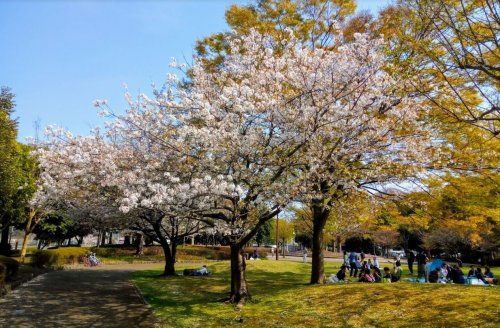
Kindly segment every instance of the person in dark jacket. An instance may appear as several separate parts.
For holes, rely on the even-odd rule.
[[[439,278],[439,270],[437,269],[433,270],[429,273],[428,281],[431,283],[437,283]]]
[[[418,278],[424,277],[426,280],[427,281],[425,265],[426,265],[428,259],[424,252],[422,251],[416,256],[416,260],[418,265]]]
[[[459,265],[455,265],[451,268],[450,273],[450,278],[454,284],[465,284],[466,280],[462,271],[458,266]]]
[[[475,265],[471,265],[470,268],[470,269],[467,276],[470,277],[475,277],[477,272],[477,271],[474,266]]]
[[[391,283],[392,281],[392,276],[388,267],[384,267],[384,274],[382,278],[382,282],[387,283]]]
[[[492,273],[490,268],[489,266],[485,266],[485,270],[484,274],[485,280],[492,284],[496,284],[497,283],[497,279],[495,278],[493,273]]]
[[[477,268],[476,273],[476,278],[481,281],[485,284],[488,285],[489,283],[490,282],[486,281],[485,277],[482,272],[481,268]]]
[[[345,280],[346,276],[346,266],[344,265],[342,265],[336,275],[339,281],[341,281]]]
[[[412,250],[409,250],[408,255],[408,268],[411,275],[413,275],[413,266],[415,259],[415,255]]]
[[[374,278],[376,283],[377,282],[381,282],[382,280],[382,274],[379,268],[377,267],[373,267],[372,271],[372,275]]]

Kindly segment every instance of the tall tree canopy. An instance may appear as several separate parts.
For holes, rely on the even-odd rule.
[[[10,227],[16,218],[17,206],[15,202],[15,196],[18,190],[19,184],[20,169],[18,161],[19,145],[16,140],[17,134],[17,121],[12,117],[15,105],[14,99],[14,95],[9,88],[3,87],[0,90],[0,228],[2,232],[2,236],[0,244],[0,253],[5,253],[9,251],[8,236]]]

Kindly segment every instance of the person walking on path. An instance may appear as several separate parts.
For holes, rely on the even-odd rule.
[[[303,253],[303,263],[307,263],[307,254],[308,256],[307,251],[307,250],[308,249],[304,248]]]
[[[408,255],[408,268],[411,275],[413,275],[413,266],[415,259],[415,255],[412,250],[409,250]]]

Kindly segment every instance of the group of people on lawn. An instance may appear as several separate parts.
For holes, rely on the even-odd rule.
[[[418,273],[417,279],[412,279],[413,282],[448,283],[465,284],[474,281],[480,284],[496,284],[497,281],[488,266],[486,266],[484,272],[479,268],[471,267],[467,277],[466,278],[458,264],[451,266],[439,259],[430,262],[425,253],[421,252],[415,255],[411,250],[408,255],[408,267],[409,271],[413,276],[413,265],[416,261]],[[353,278],[357,278],[359,282],[373,283],[375,282],[392,283],[400,281],[403,273],[400,256],[395,256],[393,264],[393,268],[385,267],[381,270],[377,257],[367,258],[363,251],[359,254],[355,252],[344,252],[344,262],[337,274],[331,275],[330,282],[342,282]]]
[[[468,284],[481,284],[483,285],[496,284],[497,281],[490,269],[489,266],[485,266],[484,273],[480,267],[476,269],[472,264],[467,276],[465,276],[461,268],[462,264],[459,258],[456,264],[450,265],[439,258],[432,261],[431,262],[425,253],[421,251],[415,257],[413,251],[409,251],[408,258],[408,264],[410,273],[413,274],[413,264],[416,260],[418,271],[418,282],[443,283]]]
[[[389,267],[384,267],[382,273],[377,257],[373,255],[373,259],[368,259],[364,253],[357,254],[355,251],[350,253],[344,253],[344,263],[337,274],[330,277],[330,282],[335,282],[346,281],[348,277],[351,278],[357,278],[359,282],[364,282],[369,283],[380,282],[389,283],[396,282],[400,280],[403,272],[400,259],[396,259],[392,272]]]

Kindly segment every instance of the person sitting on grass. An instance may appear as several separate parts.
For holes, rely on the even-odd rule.
[[[449,272],[448,265],[445,263],[443,263],[440,270],[439,269],[439,273],[438,282],[441,283],[447,283],[448,281]]]
[[[384,276],[382,278],[382,282],[385,283],[391,283],[392,279],[392,275],[391,275],[389,267],[384,267]]]
[[[375,282],[375,279],[371,273],[369,269],[364,269],[360,275],[359,280],[359,282],[364,282],[371,283]]]
[[[392,274],[391,278],[391,282],[396,282],[400,280],[402,275],[402,270],[403,272],[400,261],[396,261],[393,274]]]
[[[485,270],[484,275],[485,280],[489,282],[491,284],[495,284],[497,283],[497,279],[495,278],[493,273],[492,273],[490,268],[489,266],[485,266]]]
[[[489,283],[490,282],[486,281],[485,277],[482,272],[481,268],[477,268],[476,273],[476,278],[484,283],[484,284],[489,285]]]
[[[437,283],[439,278],[439,270],[437,269],[433,269],[435,270],[430,271],[428,278],[428,281],[431,283]]]
[[[382,275],[380,269],[377,267],[373,267],[372,271],[372,275],[374,278],[376,283],[377,282],[381,282],[382,280]]]
[[[476,275],[476,271],[474,265],[471,265],[467,277],[475,277]]]
[[[339,280],[344,281],[346,278],[346,273],[347,269],[345,265],[342,265],[336,275]]]
[[[374,266],[373,265],[371,259],[368,259],[367,264],[367,268],[371,270]]]
[[[465,284],[466,280],[462,271],[456,263],[450,270],[450,278],[453,283],[458,284]]]
[[[332,274],[329,279],[330,282],[335,283],[343,281],[345,281],[347,268],[345,265],[342,265],[336,275],[334,275]]]

